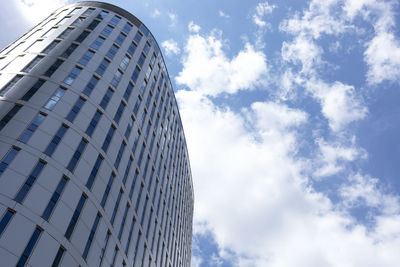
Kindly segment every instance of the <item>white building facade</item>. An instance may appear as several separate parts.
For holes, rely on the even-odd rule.
[[[0,52],[0,261],[3,266],[190,266],[193,208],[194,195],[188,155],[182,125],[173,90],[158,44],[147,28],[135,16],[120,8],[107,3],[85,1],[72,4],[57,10],[28,32]]]

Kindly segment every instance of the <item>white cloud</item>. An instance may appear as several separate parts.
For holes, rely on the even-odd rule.
[[[173,27],[177,24],[178,18],[177,14],[172,12],[168,12],[168,16],[170,20],[170,25],[168,26]]]
[[[170,39],[162,42],[161,45],[164,49],[166,55],[168,56],[172,55],[176,55],[180,53],[180,49],[177,43],[177,42],[172,39]]]
[[[328,84],[319,80],[312,80],[307,83],[307,88],[320,103],[322,108],[322,114],[328,119],[330,128],[334,131],[339,131],[352,122],[365,118],[367,114],[368,110],[362,103],[359,96],[358,98],[356,95],[354,86],[347,85],[340,82],[335,82],[332,84]]]
[[[339,143],[329,143],[324,140],[320,138],[316,141],[318,145],[319,153],[317,157],[317,166],[315,169],[313,174],[317,177],[331,176],[340,172],[343,171],[346,162],[353,161],[359,158],[365,158],[368,156],[364,150],[358,148],[354,145],[355,141],[354,139],[352,146],[344,146]]]
[[[49,14],[58,8],[68,3],[68,0],[17,0],[18,6],[22,12],[25,18],[29,20],[33,23],[36,23],[48,16]]]
[[[216,96],[221,93],[235,93],[240,90],[245,90],[252,89],[257,85],[263,82],[263,78],[267,75],[267,69],[266,58],[263,52],[255,50],[251,44],[246,43],[244,48],[235,56],[231,59],[227,57],[222,49],[223,45],[223,41],[214,33],[208,36],[194,35],[190,36],[184,50],[185,54],[183,58],[183,68],[176,78],[177,84],[188,86],[193,90],[201,92],[204,94]]]
[[[230,18],[230,15],[227,14],[221,10],[218,11],[219,16],[227,19]]]
[[[188,28],[189,32],[196,33],[198,33],[200,31],[201,27],[193,22],[194,21],[190,21],[188,25]]]
[[[264,27],[268,25],[268,23],[263,20],[263,17],[268,14],[272,13],[273,9],[277,8],[276,7],[275,5],[270,5],[267,0],[266,2],[258,3],[258,4],[255,9],[255,11],[252,18],[253,18],[253,22],[258,26],[260,27]]]
[[[161,13],[156,7],[151,14],[151,17],[156,18],[154,17],[158,17]]]

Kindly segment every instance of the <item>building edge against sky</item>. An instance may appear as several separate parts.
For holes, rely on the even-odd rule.
[[[147,28],[132,14],[114,5],[98,2],[85,1],[72,4],[59,9],[0,52],[0,260],[7,266],[190,266],[193,210],[193,187],[187,149],[180,117],[169,76],[157,42]]]

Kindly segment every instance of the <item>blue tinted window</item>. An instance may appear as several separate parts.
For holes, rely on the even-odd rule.
[[[87,198],[83,193],[77,205],[72,217],[65,233],[64,236],[69,240],[71,236],[76,224],[78,220],[84,205]]]
[[[63,82],[68,85],[71,85],[76,78],[78,76],[82,69],[78,67],[75,67],[71,72],[64,80]]]
[[[95,20],[94,20],[88,25],[87,29],[94,30],[100,22],[101,21]]]
[[[49,67],[49,68],[43,75],[48,77],[52,77],[51,76],[60,66],[63,62],[63,60],[57,59],[53,64],[53,65]]]
[[[103,109],[107,109],[106,108],[112,96],[113,92],[109,87],[102,99],[100,103],[100,105]]]
[[[126,205],[122,221],[120,227],[119,233],[118,235],[118,239],[121,240],[121,238],[124,228],[126,220],[127,215],[129,210],[129,205],[127,202],[127,205]]]
[[[42,216],[43,219],[48,220],[58,201],[64,189],[66,184],[67,184],[68,180],[66,177],[62,177],[60,181],[57,186],[55,191],[50,199],[50,200],[43,213]]]
[[[143,49],[143,52],[147,55],[150,49],[150,45],[147,41]]]
[[[135,139],[132,146],[132,152],[134,155],[139,141],[140,135],[141,134],[139,130],[138,130],[136,135],[135,138]]]
[[[73,122],[83,105],[84,105],[85,101],[84,99],[80,98],[78,98],[78,99],[73,107],[70,111],[66,118],[68,121]]]
[[[86,135],[87,133],[90,137],[94,131],[94,130],[96,127],[102,115],[102,113],[98,110],[97,110],[88,126],[86,130]]]
[[[141,39],[142,39],[143,35],[139,32],[137,32],[134,38],[134,41],[138,44],[139,44]]]
[[[130,58],[126,55],[125,55],[121,62],[119,66],[121,69],[125,71],[130,61]]]
[[[84,54],[84,55],[79,62],[81,65],[86,66],[87,64],[93,56],[96,53],[94,52],[93,52],[89,50]]]
[[[110,221],[113,226],[115,220],[116,214],[118,210],[122,195],[122,191],[120,190],[118,195],[117,200],[114,207],[111,219]]]
[[[139,174],[137,170],[136,170],[134,174],[133,179],[131,185],[131,186],[129,194],[129,197],[132,201],[132,197],[136,182],[138,175]]]
[[[131,43],[127,51],[127,52],[130,56],[134,56],[133,55],[136,50],[137,46],[135,43]]]
[[[111,173],[110,177],[108,182],[104,193],[102,198],[101,205],[104,208],[106,202],[108,198],[109,193],[111,189],[115,176],[115,174],[113,173]]]
[[[114,165],[116,169],[118,169],[122,156],[126,146],[125,142],[124,141],[122,142],[117,155]]]
[[[129,83],[125,91],[123,96],[126,101],[128,101],[131,94],[133,88],[133,84],[131,83]]]
[[[86,259],[90,248],[95,234],[101,217],[99,213],[98,213],[92,226],[87,242],[85,246],[84,252],[83,252],[82,256],[85,260]]]
[[[53,109],[56,104],[64,94],[65,93],[65,89],[61,87],[59,87],[52,97],[49,100],[45,105],[44,107],[49,110],[53,110]]]
[[[106,55],[108,57],[111,59],[113,59],[119,48],[119,47],[113,44],[109,50],[108,51]]]
[[[105,71],[110,63],[108,60],[104,59],[103,60],[96,70],[96,73],[100,75],[100,76],[104,74]]]
[[[127,36],[122,33],[120,33],[116,39],[115,42],[116,43],[121,46],[126,37]]]
[[[58,251],[52,264],[51,267],[58,267],[61,261],[63,255],[65,251],[65,249],[61,246],[60,246]]]
[[[97,16],[97,18],[102,19],[104,19],[108,14],[109,13],[105,11],[101,11]]]
[[[134,158],[130,157],[124,173],[123,179],[123,183],[125,186],[129,173],[133,160],[133,159]]]
[[[6,170],[8,166],[12,161],[20,150],[19,148],[13,147],[3,158],[0,164],[0,176],[2,175],[5,170]]]
[[[92,8],[90,8],[86,10],[82,15],[83,16],[90,16],[88,15],[92,14],[92,12],[96,9]]]
[[[120,119],[122,116],[125,106],[125,105],[121,100],[121,102],[118,108],[114,117],[114,121],[118,124],[120,120]]]
[[[112,78],[111,84],[112,86],[117,87],[121,79],[123,74],[121,70],[118,69],[114,75],[113,80]]]
[[[87,142],[86,140],[82,139],[72,157],[69,163],[66,168],[70,171],[73,172],[79,160],[82,155],[85,148],[86,148]]]
[[[43,56],[39,56],[35,57],[27,66],[26,65],[22,71],[23,72],[28,72],[30,71],[42,60]]]
[[[89,81],[85,88],[84,87],[83,94],[84,94],[88,96],[90,96],[90,95],[94,88],[97,84],[99,80],[96,76],[92,76],[92,77]]]
[[[75,41],[80,43],[83,42],[90,33],[89,31],[83,31],[75,40]]]
[[[127,34],[129,33],[132,28],[132,27],[133,26],[128,23],[127,22],[124,26],[122,31]]]
[[[104,38],[99,36],[92,44],[91,47],[96,50],[98,50],[105,40]]]
[[[90,190],[92,187],[96,177],[99,169],[103,160],[102,156],[99,154],[93,167],[86,184],[86,187]]]
[[[8,210],[7,210],[3,216],[0,222],[0,237],[1,235],[5,229],[11,219],[15,213],[14,211]]]
[[[58,45],[57,44],[61,41],[56,40],[54,41],[47,46],[42,52],[42,53],[47,54],[52,50],[53,50],[54,47]]]
[[[104,30],[100,33],[106,37],[108,37],[114,28],[109,25],[108,25],[103,29]]]
[[[138,98],[133,109],[133,113],[134,113],[136,117],[141,103],[141,99],[139,98]]]
[[[44,153],[50,156],[51,156],[63,137],[68,128],[66,125],[62,124],[53,138],[45,150]]]
[[[38,80],[24,95],[21,99],[22,100],[26,101],[30,100],[30,99],[38,90],[45,82],[45,80]]]
[[[14,198],[16,202],[22,203],[24,199],[28,193],[34,183],[42,170],[46,163],[40,160],[39,161],[34,168],[22,187],[20,189],[15,198]]]
[[[73,28],[68,28],[64,30],[58,37],[58,38],[63,39],[67,37],[73,30]]]
[[[113,135],[115,131],[115,127],[112,125],[111,125],[107,134],[103,143],[102,147],[103,151],[107,152],[107,150],[112,139]]]
[[[126,129],[124,136],[128,139],[132,129],[134,121],[133,117],[131,117]]]
[[[17,75],[1,89],[0,90],[0,96],[4,96],[11,88],[13,88],[16,83],[24,76],[21,75]]]
[[[18,112],[22,106],[20,105],[14,105],[12,109],[0,120],[0,132],[7,124]]]
[[[142,68],[146,58],[144,54],[142,53],[139,58],[138,61],[138,65]]]
[[[73,26],[78,26],[82,24],[86,18],[84,17],[79,17],[70,25]]]
[[[132,74],[131,79],[135,84],[137,80],[140,73],[140,69],[136,66],[136,67],[133,73]]]
[[[116,26],[121,19],[120,17],[115,16],[111,19],[110,23],[111,25]]]
[[[21,135],[19,138],[19,141],[25,143],[27,142],[39,126],[42,122],[45,119],[46,115],[39,113],[28,127]]]
[[[18,267],[22,267],[25,266],[26,263],[37,241],[42,231],[41,229],[37,228],[36,228],[33,233],[25,248],[23,253],[20,258],[16,266]]]

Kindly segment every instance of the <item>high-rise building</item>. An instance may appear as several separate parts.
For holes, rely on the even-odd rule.
[[[173,90],[158,44],[144,24],[129,12],[110,4],[84,1],[60,8],[24,35],[0,52],[0,266],[190,266],[193,207],[193,189],[188,155],[182,125]]]

